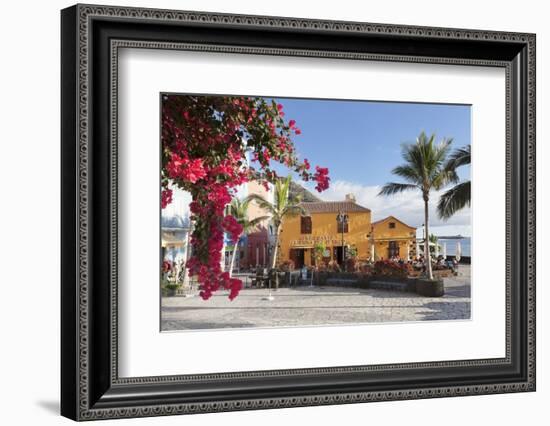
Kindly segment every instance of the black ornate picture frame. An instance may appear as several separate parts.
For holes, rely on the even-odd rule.
[[[61,300],[62,339],[61,414],[75,420],[85,420],[257,409],[531,391],[535,391],[535,34],[298,19],[84,5],[76,5],[61,11],[62,43],[62,153],[62,267]],[[362,60],[504,67],[506,74],[506,244],[506,354],[505,358],[418,363],[371,365],[174,376],[122,378],[118,377],[117,276],[117,104],[117,54],[120,47],[188,50]]]

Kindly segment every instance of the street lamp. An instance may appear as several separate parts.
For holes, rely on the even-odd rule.
[[[340,211],[337,216],[337,220],[341,227],[341,236],[342,258],[342,264],[344,271],[346,270],[345,259],[344,235],[345,227],[348,222],[348,215],[341,211]]]

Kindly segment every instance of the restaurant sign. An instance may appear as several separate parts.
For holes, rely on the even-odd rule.
[[[341,239],[330,237],[332,236],[318,236],[306,235],[299,238],[300,239],[291,240],[290,245],[294,247],[298,246],[301,247],[305,246],[309,246],[313,247],[313,245],[319,243],[323,243],[327,245],[341,245]]]

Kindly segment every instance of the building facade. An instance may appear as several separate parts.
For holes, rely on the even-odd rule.
[[[325,248],[322,258],[323,263],[336,262],[341,265],[350,249],[354,251],[358,261],[370,261],[389,258],[396,256],[402,259],[409,259],[415,255],[416,229],[391,216],[376,222],[371,222],[371,210],[356,203],[355,197],[351,194],[347,194],[344,201],[330,201],[308,202],[300,203],[308,215],[302,216],[297,215],[285,217],[279,239],[279,245],[278,266],[291,260],[295,267],[310,266],[315,265],[315,247],[322,244]]]
[[[416,257],[416,228],[409,226],[392,215],[372,223],[371,244],[371,258],[375,260],[384,259],[389,259],[393,257],[397,257],[406,260]]]
[[[185,262],[188,254],[187,252],[189,240],[189,234],[191,227],[188,217],[183,219],[181,216],[161,216],[161,259],[174,263],[183,261]]]
[[[273,242],[273,236],[272,227],[269,220],[264,220],[257,226],[255,230],[247,235],[243,235],[236,247],[237,251],[234,267],[235,270],[246,270],[251,268],[268,266]],[[267,189],[262,185],[256,181],[250,181],[240,187],[237,196],[238,198],[243,199],[252,194],[258,195],[272,203],[273,201],[273,187],[270,183]],[[261,208],[254,202],[251,202],[247,211],[249,221],[268,214]],[[224,247],[226,267],[229,267],[231,256],[235,246],[228,242]]]

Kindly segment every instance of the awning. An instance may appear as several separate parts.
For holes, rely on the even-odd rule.
[[[377,242],[396,241],[406,241],[413,240],[416,238],[412,237],[399,237],[389,238],[391,237],[385,238],[376,238],[375,236],[374,241]]]
[[[183,246],[185,245],[185,241],[183,239],[176,236],[170,233],[162,232],[161,237],[162,244],[163,246],[167,245],[176,246]]]

